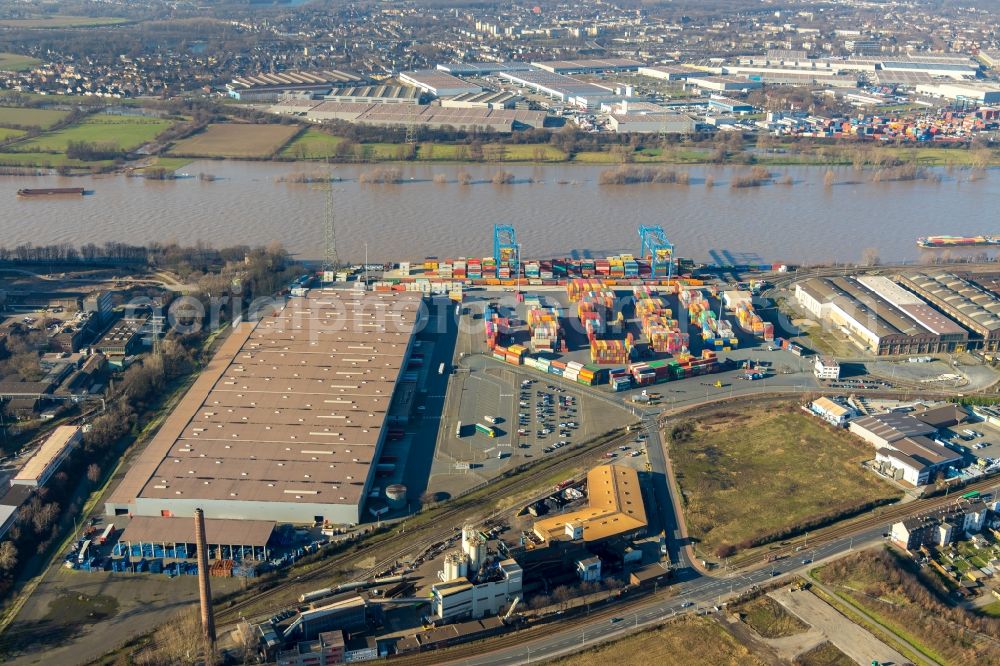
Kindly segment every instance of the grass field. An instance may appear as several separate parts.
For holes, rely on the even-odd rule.
[[[715,620],[705,617],[688,617],[667,624],[658,629],[643,632],[597,648],[574,654],[569,657],[547,662],[551,666],[607,666],[611,664],[626,664],[630,666],[762,666],[769,662],[738,641]]]
[[[41,129],[47,129],[67,116],[69,112],[52,109],[43,109],[12,107],[0,107],[0,126],[37,127]]]
[[[64,16],[42,16],[33,18],[15,19],[0,19],[0,26],[14,28],[42,29],[55,28],[90,27],[112,25],[127,23],[127,19],[111,17]]]
[[[995,618],[1000,618],[1000,601],[994,601],[993,603],[980,607],[977,609],[980,614]]]
[[[345,139],[314,129],[309,128],[284,147],[280,153],[281,157],[297,159],[323,159],[334,156],[336,152],[336,147]]]
[[[5,71],[26,71],[43,62],[30,56],[13,53],[4,52],[0,52],[0,70]]]
[[[1000,644],[991,641],[1000,635],[1000,618],[984,616],[940,601],[926,584],[913,574],[903,569],[897,556],[886,550],[860,552],[817,569],[816,578],[828,585],[842,602],[864,610],[882,629],[906,641],[931,660],[946,666],[974,663],[1000,664]]]
[[[855,666],[855,661],[845,654],[830,642],[823,642],[810,650],[798,656],[794,662],[795,666]]]
[[[5,141],[9,139],[18,137],[23,135],[26,133],[22,130],[11,129],[0,127],[0,142]]]
[[[43,168],[54,168],[62,166],[79,167],[106,166],[113,164],[111,160],[87,162],[69,158],[63,153],[0,153],[0,166],[38,167]]]
[[[862,470],[858,463],[872,457],[871,447],[843,430],[835,430],[801,412],[792,402],[752,410],[716,411],[697,421],[690,435],[679,439],[671,434],[671,456],[680,488],[690,536],[700,541],[699,550],[710,557],[724,545],[746,547],[751,539],[774,536],[795,526],[852,510],[872,501],[899,496],[889,485]]]
[[[230,124],[211,124],[203,131],[176,143],[169,153],[178,156],[207,157],[265,158],[274,155],[301,129],[294,125]]]
[[[19,152],[37,152],[64,153],[70,141],[80,141],[104,144],[113,144],[122,150],[133,150],[152,140],[160,133],[171,125],[170,121],[150,118],[123,116],[96,115],[88,117],[83,121],[12,146],[11,150]]]
[[[740,613],[744,622],[760,635],[765,638],[778,638],[792,636],[807,631],[810,627],[783,608],[778,602],[767,596],[763,595],[735,608],[735,612]]]

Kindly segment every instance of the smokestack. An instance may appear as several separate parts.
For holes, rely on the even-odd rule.
[[[208,555],[207,540],[205,531],[204,514],[202,508],[195,508],[195,537],[197,550],[198,572],[201,618],[204,632],[213,647],[216,641],[216,636],[209,578]]]

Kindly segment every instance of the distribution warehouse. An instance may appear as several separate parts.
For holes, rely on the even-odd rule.
[[[422,297],[416,293],[363,293],[313,289],[304,297],[290,299],[283,309],[259,321],[238,324],[105,505],[108,513],[129,513],[142,516],[193,516],[195,508],[203,508],[207,517],[219,519],[266,520],[299,523],[326,522],[345,525],[359,522],[386,436],[386,427],[395,412],[392,404],[402,370],[406,367]]]
[[[946,353],[964,349],[968,343],[969,335],[961,326],[925,303],[916,295],[883,276],[865,276],[857,278],[849,277],[814,278],[796,285],[795,295],[798,303],[817,318],[827,320],[846,330],[864,347],[879,355],[933,353]]]

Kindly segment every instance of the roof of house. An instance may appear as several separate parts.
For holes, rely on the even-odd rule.
[[[634,468],[617,465],[603,465],[590,471],[587,478],[588,492],[588,506],[576,511],[536,521],[533,529],[539,537],[547,541],[564,539],[566,523],[580,523],[583,528],[584,541],[596,541],[645,528],[648,524],[637,473]]]

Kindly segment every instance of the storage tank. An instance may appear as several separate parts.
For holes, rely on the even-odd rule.
[[[446,581],[467,576],[467,567],[465,554],[455,551],[448,554],[445,559],[444,568],[444,577]]]
[[[390,508],[396,510],[405,508],[407,504],[407,487],[402,484],[392,484],[387,486],[385,492]]]

